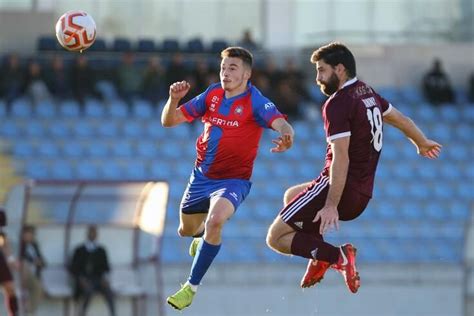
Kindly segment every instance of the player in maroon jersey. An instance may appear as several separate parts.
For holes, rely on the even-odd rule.
[[[372,195],[375,173],[383,142],[383,122],[387,123],[399,129],[413,142],[421,156],[433,159],[439,156],[441,145],[427,138],[411,119],[405,116],[378,94],[368,85],[357,79],[355,59],[349,49],[341,43],[331,43],[316,50],[311,57],[311,62],[315,64],[317,73],[316,81],[326,95],[330,96],[323,106],[324,127],[328,144],[326,152],[325,165],[318,178],[310,182],[294,186],[285,192],[285,205],[270,227],[267,237],[269,247],[280,253],[297,255],[309,259],[307,270],[301,282],[301,287],[310,287],[322,279],[327,269],[331,267],[341,272],[350,291],[356,293],[360,285],[360,279],[356,267],[356,250],[350,243],[337,247],[325,242],[323,236],[330,228],[338,229],[338,220],[348,221],[357,218],[365,209]]]

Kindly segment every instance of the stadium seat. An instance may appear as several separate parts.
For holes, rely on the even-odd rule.
[[[60,116],[64,118],[76,118],[80,116],[80,111],[81,113],[80,107],[80,103],[75,100],[64,100],[66,101],[61,101],[58,106],[58,111]]]
[[[117,121],[115,120],[106,120],[108,121],[101,122],[97,128],[97,132],[99,136],[109,138],[119,137],[119,125]]]
[[[105,100],[109,101],[114,100],[118,98],[118,96],[117,92],[113,83],[107,80],[102,80],[97,82],[95,87],[96,89],[104,99]]]
[[[461,119],[460,115],[461,113],[456,105],[452,104],[448,105],[442,105],[439,109],[439,118],[444,122],[451,122],[456,123]]]
[[[111,154],[109,150],[109,146],[107,142],[103,141],[95,141],[94,140],[87,142],[85,146],[86,148],[85,153],[88,158],[101,158],[105,159],[110,157]]]
[[[43,118],[53,118],[56,114],[56,108],[55,104],[51,101],[48,101],[44,100],[35,105],[35,113],[36,117]]]
[[[137,51],[140,52],[153,52],[156,50],[155,43],[152,39],[139,39],[137,45]]]
[[[223,50],[229,46],[226,40],[221,39],[217,39],[212,41],[210,46],[210,50],[209,52],[214,54],[219,53]]]
[[[139,99],[132,101],[132,115],[137,118],[146,119],[152,118],[154,114],[154,110],[153,107],[151,103],[145,100],[137,100]]]
[[[129,39],[119,37],[121,38],[116,38],[113,40],[112,49],[113,51],[118,52],[130,52],[132,49],[132,45]]]
[[[85,152],[84,148],[81,143],[74,141],[69,141],[64,143],[61,147],[61,151],[63,156],[70,158],[78,158],[82,157],[85,153]]]
[[[167,164],[164,163],[160,161],[153,161],[150,166],[149,169],[149,177],[153,179],[160,180],[165,180],[170,178],[171,176],[171,171]],[[171,185],[172,190],[174,190],[172,186]]]
[[[75,177],[79,179],[89,179],[87,180],[94,179],[100,179],[99,176],[99,169],[97,165],[91,162],[87,161],[83,161],[77,165],[75,171]]]
[[[391,103],[392,103],[397,107],[399,102],[401,98],[400,94],[397,88],[395,87],[381,87],[376,89],[376,92]]]
[[[24,128],[24,132],[27,137],[34,138],[42,138],[45,136],[46,132],[45,127],[40,123],[42,122],[35,120],[33,120],[27,124]]]
[[[186,51],[189,53],[204,53],[205,50],[204,47],[202,40],[199,38],[195,38],[193,39],[192,39],[187,42],[187,47]]]
[[[51,165],[51,175],[53,179],[66,180],[74,179],[74,174],[72,166],[68,161],[60,160],[55,160]]]
[[[163,138],[167,135],[168,129],[163,128],[161,124],[158,120],[152,120],[146,123],[146,133],[147,137],[154,139],[158,139]]]
[[[147,140],[140,140],[136,145],[136,152],[140,158],[156,159],[159,157],[159,153],[157,144],[155,142]]]
[[[0,118],[3,118],[7,116],[7,106],[5,101],[1,99],[0,100]]]
[[[113,118],[127,118],[129,113],[128,106],[123,100],[117,99],[108,104],[107,111],[109,116]]]
[[[460,106],[461,113],[461,117],[464,121],[473,122],[474,122],[474,104],[468,104],[461,107]]]
[[[89,138],[96,135],[96,128],[94,122],[89,120],[78,120],[73,122],[72,129],[71,127],[74,136],[80,138]]]
[[[35,149],[31,142],[15,142],[12,147],[12,152],[15,158],[31,158],[35,157]]]
[[[112,161],[108,160],[107,163],[103,164],[103,165],[101,169],[101,174],[104,179],[111,180],[116,180],[125,178],[125,175],[120,165],[116,161],[112,160]]]
[[[20,126],[15,122],[17,121],[10,120],[6,120],[0,124],[0,136],[11,138],[17,137],[21,135],[21,131]]]
[[[125,175],[127,179],[136,180],[142,180],[149,179],[147,168],[146,164],[142,161],[136,160],[132,161],[130,161],[126,164],[125,165]]]
[[[104,39],[100,38],[96,38],[95,42],[94,43],[88,50],[92,52],[103,52],[107,51],[107,47],[106,42]]]
[[[105,116],[105,106],[103,103],[96,99],[87,99],[85,105],[85,113],[86,117],[96,118],[100,118]]]
[[[52,120],[45,124],[49,127],[47,131],[50,136],[51,137],[55,139],[64,139],[69,138],[72,134],[72,132],[70,126],[66,121],[62,120]]]
[[[28,178],[33,179],[46,179],[50,178],[49,168],[50,166],[46,161],[42,160],[34,159],[35,160],[30,160],[25,166],[26,174]]]
[[[122,141],[118,141],[111,144],[111,153],[113,157],[130,158],[134,156],[133,148],[130,142]]]
[[[57,158],[61,155],[60,154],[59,144],[56,143],[52,141],[44,141],[40,143],[37,143],[35,147],[37,153],[39,157],[44,158]]]
[[[145,134],[144,128],[142,124],[135,120],[129,120],[125,122],[124,122],[121,129],[122,131],[122,135],[128,138],[141,139]]]
[[[425,101],[419,88],[411,86],[406,86],[401,88],[400,89],[400,96],[401,100],[411,104],[419,104]]]
[[[14,100],[11,105],[11,116],[13,117],[24,118],[28,118],[33,116],[33,110],[32,105],[28,99],[24,98],[20,98]]]
[[[57,39],[53,36],[41,36],[38,38],[37,49],[40,51],[52,51],[60,49]]]
[[[165,53],[172,53],[179,52],[180,48],[180,46],[178,40],[174,39],[166,39],[162,41],[161,51]]]

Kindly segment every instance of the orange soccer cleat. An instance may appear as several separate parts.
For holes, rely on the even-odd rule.
[[[306,271],[302,279],[300,284],[302,288],[307,288],[312,286],[320,282],[323,278],[325,273],[330,266],[331,264],[327,262],[319,260],[314,259],[310,259],[308,263]]]
[[[338,263],[334,264],[332,267],[340,272],[343,276],[346,284],[349,289],[352,293],[356,293],[360,286],[360,279],[359,274],[357,271],[355,262],[357,249],[351,244],[345,244],[340,247],[340,252],[341,254]]]

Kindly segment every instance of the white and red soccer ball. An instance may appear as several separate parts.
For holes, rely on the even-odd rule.
[[[60,18],[59,18],[55,26],[56,36],[61,46],[70,51],[82,51],[90,47],[94,42],[96,38],[96,25],[92,17],[84,11],[76,10],[65,12]]]

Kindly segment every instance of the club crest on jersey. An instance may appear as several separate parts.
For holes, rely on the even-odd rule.
[[[236,107],[234,111],[234,114],[238,115],[242,115],[243,111],[243,106],[240,105]]]

